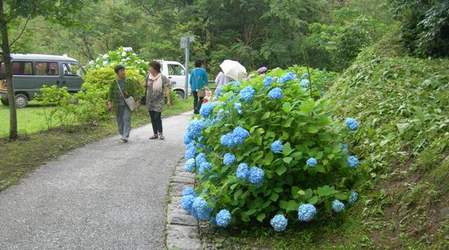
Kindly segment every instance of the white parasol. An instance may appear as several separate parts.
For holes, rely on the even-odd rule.
[[[226,76],[233,79],[233,80],[237,80],[239,81],[244,79],[247,75],[247,73],[246,68],[237,61],[229,60],[224,60],[220,67],[225,75]]]

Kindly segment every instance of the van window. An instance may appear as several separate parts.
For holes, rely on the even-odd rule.
[[[12,67],[13,75],[31,75],[33,74],[32,67],[32,63],[30,62],[13,62]]]
[[[35,74],[38,75],[59,75],[58,64],[57,62],[37,62],[33,65],[35,65]]]
[[[171,75],[185,75],[184,70],[182,66],[177,64],[168,64],[168,74]]]
[[[63,66],[63,72],[65,76],[82,76],[82,71],[80,65],[77,63],[64,63]]]
[[[32,67],[32,62],[13,62],[12,67],[13,75],[31,75],[33,74]],[[5,64],[2,62],[0,65],[0,75],[4,75],[5,73]]]

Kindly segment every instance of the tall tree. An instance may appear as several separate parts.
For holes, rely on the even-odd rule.
[[[2,51],[2,58],[5,65],[5,78],[7,83],[8,93],[8,98],[10,113],[10,132],[9,136],[10,140],[16,140],[18,135],[17,130],[17,116],[15,103],[14,88],[12,78],[13,74],[12,70],[11,53],[11,47],[20,37],[23,32],[19,32],[19,36],[11,41],[9,37],[9,24],[19,18],[26,18],[27,20],[37,16],[41,16],[51,21],[63,23],[68,23],[75,12],[79,11],[84,4],[89,1],[85,0],[55,0],[51,1],[45,0],[0,0],[0,33],[2,37],[1,45]],[[26,30],[26,25],[24,25],[22,29]]]

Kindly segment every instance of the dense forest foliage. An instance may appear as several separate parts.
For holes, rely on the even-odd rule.
[[[17,36],[28,21],[28,25],[22,38],[12,49],[16,52],[67,54],[79,59],[85,63],[96,58],[100,54],[121,46],[131,46],[148,60],[156,58],[182,60],[183,52],[179,47],[180,36],[192,33],[196,38],[193,50],[193,59],[202,59],[206,61],[210,70],[215,71],[218,63],[227,58],[239,60],[250,68],[255,68],[261,65],[285,67],[294,64],[307,64],[314,67],[336,71],[346,68],[357,55],[361,49],[373,43],[383,34],[391,20],[386,2],[373,0],[355,1],[330,0],[254,1],[172,1],[116,0],[102,0],[98,1],[87,1],[82,12],[74,14],[75,24],[67,27],[38,18],[30,20],[24,19],[13,25],[13,36]]]

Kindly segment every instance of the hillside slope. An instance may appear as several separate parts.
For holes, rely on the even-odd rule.
[[[365,193],[358,211],[350,211],[363,227],[367,237],[374,247],[403,248],[419,249],[426,248],[447,249],[449,245],[449,87],[449,60],[439,60],[419,59],[401,56],[384,49],[382,44],[391,44],[384,41],[362,53],[355,62],[330,89],[326,97],[334,103],[336,115],[343,117],[352,116],[361,120],[362,128],[352,150],[364,160],[363,167],[367,174],[368,181],[362,183]],[[345,232],[351,234],[356,232]]]

